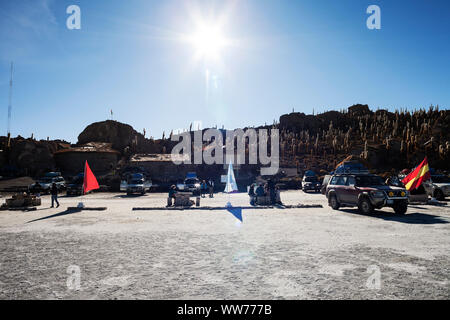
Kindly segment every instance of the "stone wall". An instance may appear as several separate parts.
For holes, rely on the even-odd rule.
[[[66,151],[64,152],[54,154],[56,164],[59,170],[65,175],[74,175],[84,171],[84,165],[86,160],[87,160],[92,171],[96,174],[102,174],[107,172],[116,167],[118,160],[118,154],[111,152],[103,152],[99,151],[89,152]]]

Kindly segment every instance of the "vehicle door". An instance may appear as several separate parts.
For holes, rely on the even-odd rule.
[[[344,203],[346,203],[345,199],[347,198],[347,189],[346,191],[347,176],[338,176],[336,182],[336,189],[335,187],[337,197],[339,202]]]
[[[328,193],[333,190],[335,190],[337,186],[336,185],[336,181],[337,183],[338,176],[334,176],[330,177],[330,180],[325,190],[325,194],[328,198]]]
[[[127,184],[127,179],[122,179],[120,183],[120,191],[127,191],[128,183]]]
[[[427,179],[429,180],[423,182],[422,184],[428,195],[433,195],[433,190],[434,188],[433,183],[431,179]]]
[[[152,185],[152,180],[145,180],[144,185],[145,190],[148,191],[151,189]]]
[[[350,204],[357,204],[359,191],[356,185],[356,181],[354,176],[348,176],[347,178],[344,196],[345,198],[344,202]]]

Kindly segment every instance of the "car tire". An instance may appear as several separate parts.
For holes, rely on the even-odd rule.
[[[400,215],[404,215],[407,211],[407,207],[408,207],[406,202],[403,202],[395,204],[394,208],[393,208],[395,213]]]
[[[374,210],[374,208],[370,201],[367,197],[364,197],[359,201],[358,206],[359,211],[363,214],[368,215],[372,214]]]
[[[333,208],[331,209],[338,210],[340,207],[340,205],[335,194],[331,194],[329,200],[329,205]]]
[[[434,192],[434,196],[437,200],[441,201],[445,200],[445,197],[443,192],[441,191],[443,190],[437,189]]]

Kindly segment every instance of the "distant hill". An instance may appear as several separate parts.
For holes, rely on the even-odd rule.
[[[376,171],[381,172],[414,167],[427,155],[431,167],[449,171],[450,157],[450,110],[440,110],[436,107],[431,107],[427,110],[422,109],[411,112],[404,110],[389,111],[381,110],[371,111],[368,105],[356,104],[343,111],[330,111],[315,115],[308,115],[297,112],[281,115],[279,122],[269,126],[265,125],[259,128],[278,128],[280,132],[280,165],[285,168],[310,169],[325,172],[333,170],[337,163],[350,155],[361,157]],[[53,155],[56,151],[71,147],[69,143],[60,140],[38,141],[32,138],[25,139],[19,136],[11,140],[11,147],[7,148],[7,137],[0,137],[0,159],[1,175],[36,175],[48,170],[56,169]],[[135,153],[169,153],[176,142],[170,141],[170,135],[161,139],[146,138],[143,134],[138,132],[130,125],[110,120],[89,124],[79,135],[76,147],[91,142],[111,143],[113,149],[119,151],[124,161]]]
[[[316,115],[306,115],[302,113],[293,113],[282,115],[278,127],[281,131],[281,148],[280,152],[283,164],[288,166],[294,163],[303,167],[316,167],[330,170],[340,160],[349,155],[357,155],[368,161],[374,169],[383,170],[410,168],[418,164],[427,155],[431,166],[440,169],[449,169],[450,159],[450,110],[442,110],[432,107],[411,112],[400,110],[393,112],[382,110],[371,111],[367,105],[356,104],[350,107],[344,112],[331,111]]]

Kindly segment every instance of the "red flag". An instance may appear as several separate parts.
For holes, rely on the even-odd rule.
[[[88,164],[87,160],[86,159],[84,173],[83,190],[83,194],[85,194],[91,190],[98,189],[99,189],[99,186],[97,180],[95,176],[91,170]]]
[[[422,183],[422,182],[427,180],[431,177],[428,164],[427,157],[425,157],[425,158],[419,166],[413,171],[406,176],[402,181],[408,191],[413,190],[419,187]]]

